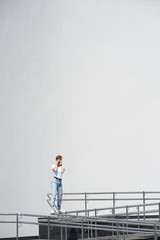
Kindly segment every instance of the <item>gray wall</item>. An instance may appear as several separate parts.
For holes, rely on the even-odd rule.
[[[57,154],[63,154],[66,170],[64,181],[64,192],[99,191],[128,191],[159,190],[160,124],[160,67],[160,1],[156,0],[48,0],[0,0],[0,159],[1,163],[0,172],[1,179],[0,184],[0,212],[12,212],[48,214],[50,210],[46,203],[46,195],[50,190],[50,182],[52,175],[50,168]],[[10,228],[10,233],[5,225],[1,225],[0,235],[13,234],[15,228]],[[21,230],[24,235],[28,230]]]

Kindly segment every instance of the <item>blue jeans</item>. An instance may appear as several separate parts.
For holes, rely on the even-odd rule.
[[[61,207],[62,197],[63,189],[62,185],[62,181],[59,180],[55,178],[54,177],[51,183],[52,192],[51,205],[53,207],[55,206],[56,194],[57,196],[57,207],[59,208]]]

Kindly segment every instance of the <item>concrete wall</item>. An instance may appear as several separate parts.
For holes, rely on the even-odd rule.
[[[64,181],[64,192],[99,191],[128,191],[159,190],[160,126],[160,96],[159,92],[160,84],[160,27],[160,2],[156,0],[60,0],[0,0],[0,159],[1,163],[0,172],[0,197],[1,201],[0,212],[15,212],[48,214],[50,210],[46,202],[46,195],[50,190],[50,183],[52,176],[50,168],[57,154],[62,154],[66,170]],[[15,230],[12,226],[8,232],[6,225],[1,225],[0,235],[12,235]],[[22,228],[20,234],[25,234],[29,230]]]

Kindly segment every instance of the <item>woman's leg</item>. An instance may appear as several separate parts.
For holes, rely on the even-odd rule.
[[[57,206],[60,211],[61,205],[62,200],[63,188],[61,181],[58,185],[58,189],[57,187],[58,193]]]
[[[51,183],[52,193],[51,203],[51,207],[54,208],[55,204],[56,197],[57,193],[57,184],[56,179],[53,179]]]

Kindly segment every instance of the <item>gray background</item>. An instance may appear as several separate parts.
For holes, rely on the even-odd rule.
[[[1,163],[0,172],[0,212],[11,212],[48,214],[50,210],[46,202],[46,195],[50,190],[50,182],[52,178],[51,166],[57,153],[63,155],[64,164],[67,169],[64,178],[64,192],[104,191],[148,191],[159,190],[160,126],[160,93],[160,0],[35,0],[0,0],[0,159]],[[1,235],[13,234],[14,228],[8,231],[6,226],[1,225]],[[72,206],[63,206],[69,210]]]

